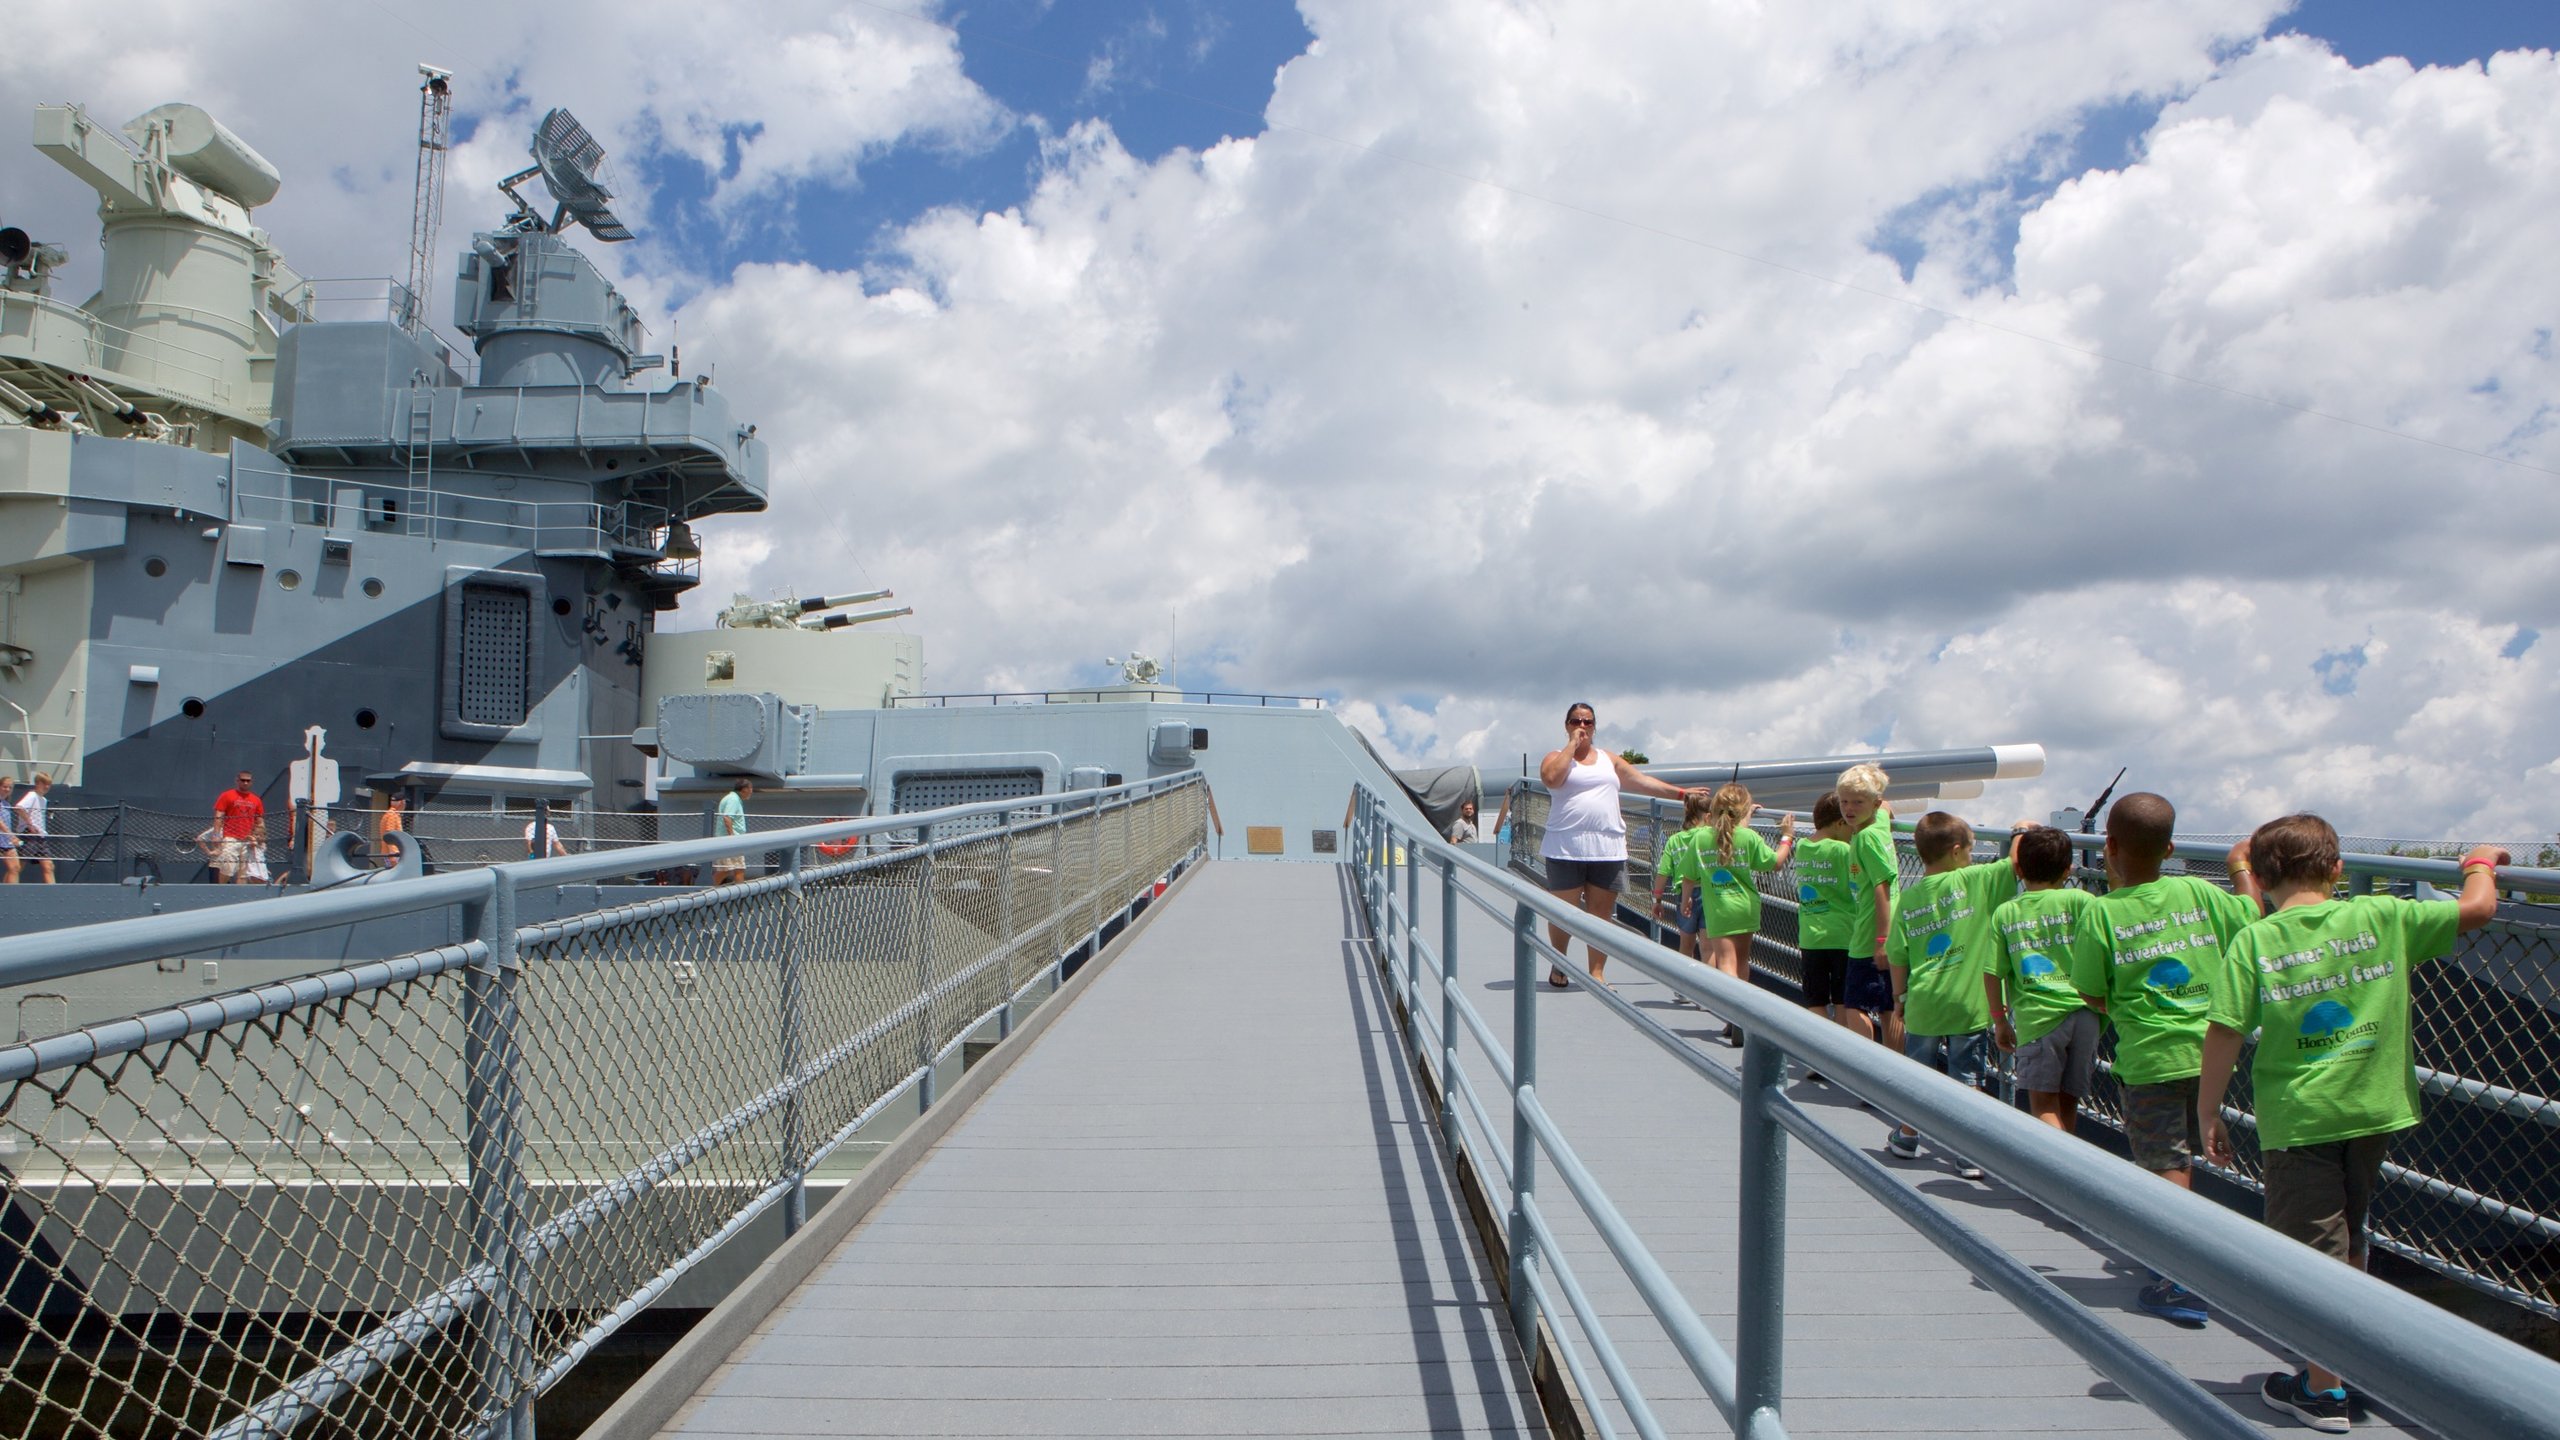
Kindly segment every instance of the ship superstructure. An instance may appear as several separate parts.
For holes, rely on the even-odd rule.
[[[694,520],[765,507],[767,449],[706,379],[664,373],[635,309],[567,234],[629,238],[605,204],[600,147],[562,110],[537,129],[533,168],[507,180],[513,213],[472,240],[454,279],[452,322],[473,353],[461,355],[439,338],[404,285],[382,281],[354,318],[337,318],[323,287],[296,274],[251,214],[280,188],[275,167],[198,107],[166,104],[113,129],[73,105],[37,111],[35,146],[98,193],[104,276],[98,293],[76,306],[50,292],[63,247],[19,232],[0,235],[8,287],[0,296],[0,772],[48,771],[84,805],[116,802],[197,813],[236,770],[274,778],[277,806],[289,764],[311,756],[315,726],[347,783],[476,803],[531,799],[623,810],[642,794],[640,672],[657,616],[699,580]],[[514,189],[538,175],[559,205],[545,216]]]

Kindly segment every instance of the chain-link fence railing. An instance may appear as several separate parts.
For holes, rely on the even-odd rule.
[[[2413,1050],[2425,1103],[2421,1126],[2395,1136],[2371,1219],[2372,1244],[2542,1315],[2560,1319],[2560,893],[2516,892],[2487,928],[2464,937],[2453,955],[2412,972]],[[2457,860],[2471,845],[2361,837],[2343,841],[2349,890],[2413,889],[2429,877],[2448,896],[2460,887]],[[1781,989],[1802,993],[1802,967],[1796,928],[1797,880],[1791,865],[1759,877],[1765,901],[1751,969]],[[1628,801],[1629,860],[1622,902],[1636,916],[1647,916],[1661,844],[1680,827],[1677,803]],[[2263,1190],[2250,1085],[2249,1052],[2245,1051],[2226,1099],[2236,1155],[2228,1177],[2251,1189]],[[1510,794],[1508,867],[1536,881],[1544,873],[1537,853],[1549,796],[1536,786],[1520,785]],[[2226,851],[2241,835],[2205,835],[2182,840],[2168,868],[2227,886]],[[2112,1028],[2103,1041],[2097,1093],[2084,1099],[2080,1114],[2121,1131],[2121,1091],[2112,1074]],[[2074,836],[2083,851],[2076,882],[2095,893],[2107,888],[2094,836]],[[2508,844],[2519,866],[2552,869],[2560,848]],[[1897,844],[1897,860],[1906,884],[1924,873],[1908,842]],[[1754,823],[1773,839],[1778,816],[1764,813]],[[1995,859],[1999,847],[1986,837],[1976,858]],[[1672,944],[1668,925],[1656,923],[1656,938]],[[1810,834],[1809,817],[1798,816],[1799,836]]]
[[[0,1279],[0,1436],[503,1435],[538,1395],[695,1263],[771,1207],[795,1223],[809,1171],[897,1095],[931,1104],[935,1069],[984,1026],[1009,1029],[1014,1002],[1113,932],[1145,895],[1203,851],[1206,790],[1192,777],[1011,805],[1012,824],[940,837],[931,813],[777,835],[780,869],[746,881],[519,927],[518,889],[579,882],[631,857],[701,865],[723,843],[712,839],[341,890],[287,902],[373,915],[452,907],[458,941],[442,948],[296,978],[0,1048],[0,1159],[8,1185]],[[160,958],[168,921],[194,925],[185,949],[206,948],[202,917],[167,916],[0,942],[0,985]],[[825,856],[820,848],[892,826],[909,842]],[[310,926],[290,916],[209,943],[237,943]]]

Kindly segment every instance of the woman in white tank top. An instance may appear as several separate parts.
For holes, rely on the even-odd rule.
[[[1667,799],[1684,799],[1686,791],[1643,774],[1619,756],[1597,749],[1593,742],[1597,714],[1587,702],[1570,705],[1566,717],[1567,746],[1547,754],[1540,767],[1540,778],[1552,795],[1540,854],[1546,863],[1549,891],[1568,903],[1606,920],[1612,918],[1624,877],[1627,855],[1621,797],[1623,789]],[[1607,954],[1592,946],[1588,971],[1593,982],[1602,982]],[[1568,953],[1570,938],[1562,926],[1550,925],[1550,941],[1560,956]],[[1548,983],[1562,989],[1572,983],[1564,970],[1552,968]]]

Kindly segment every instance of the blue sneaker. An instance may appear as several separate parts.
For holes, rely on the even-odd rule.
[[[2269,1407],[2292,1414],[2309,1428],[2325,1433],[2346,1434],[2351,1430],[2348,1396],[2344,1390],[2311,1391],[2304,1373],[2275,1372],[2262,1383],[2262,1398]]]
[[[2137,1293],[2137,1304],[2145,1312],[2181,1325],[2202,1326],[2208,1321],[2208,1310],[2202,1299],[2173,1280],[2163,1279]]]
[[[1918,1158],[1920,1151],[1919,1139],[1916,1134],[1908,1135],[1902,1133],[1898,1127],[1889,1133],[1886,1148],[1889,1155],[1896,1159],[1913,1160]]]

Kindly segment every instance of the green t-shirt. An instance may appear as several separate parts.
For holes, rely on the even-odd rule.
[[[1853,959],[1876,959],[1881,937],[1873,918],[1874,890],[1881,885],[1889,894],[1899,885],[1899,875],[1890,823],[1880,808],[1875,820],[1857,833],[1849,843],[1851,852],[1849,905],[1851,917],[1848,951]]]
[[[2113,1064],[2119,1080],[2131,1084],[2159,1084],[2195,1076],[2201,1072],[2201,1046],[2212,974],[2219,968],[2225,945],[2260,915],[2255,903],[2194,877],[2179,875],[2118,889],[2099,897],[2099,944],[2085,952],[2072,980],[2084,995],[2102,999],[2117,1037]]]
[[[2262,1030],[2252,1069],[2254,1101],[2262,1147],[2285,1149],[2395,1132],[2419,1124],[2419,1088],[2413,1059],[2410,992],[2412,964],[2451,954],[2458,940],[2458,903],[2361,894],[2282,910],[2247,927],[2232,941],[2213,977],[2209,1019],[2236,1031]]]
[[[1817,837],[1799,842],[1793,856],[1798,898],[1798,944],[1801,949],[1847,950],[1854,919],[1854,892],[1850,874],[1851,847],[1848,842]]]
[[[723,794],[717,805],[718,826],[717,833],[723,836],[742,836],[747,832],[746,814],[743,799],[735,790]]]
[[[1656,867],[1656,873],[1664,889],[1674,891],[1684,882],[1704,884],[1705,870],[1698,857],[1698,848],[1702,840],[1712,841],[1712,831],[1704,826],[1677,831],[1667,839]]]
[[[2012,864],[2005,859],[1922,877],[1904,889],[1895,908],[1884,964],[1908,970],[1904,1019],[1907,1033],[1928,1036],[1964,1034],[1988,1028],[1990,1019],[1982,978],[1997,940],[1992,921],[1997,907],[2017,892]]]
[[[2016,1041],[2021,1047],[2041,1038],[2087,1005],[2071,977],[2088,962],[2077,958],[2085,949],[2097,946],[2097,920],[2088,913],[2098,898],[2078,889],[2060,888],[2023,892],[1998,907],[1992,919],[1997,941],[1989,958],[1989,972],[2000,980],[2011,1012]]]
[[[1705,830],[1698,845],[1699,862],[1704,868],[1703,933],[1713,936],[1739,935],[1759,928],[1761,900],[1755,874],[1775,868],[1775,851],[1766,839],[1747,827],[1737,827],[1732,836],[1732,859],[1722,859],[1713,829]]]

